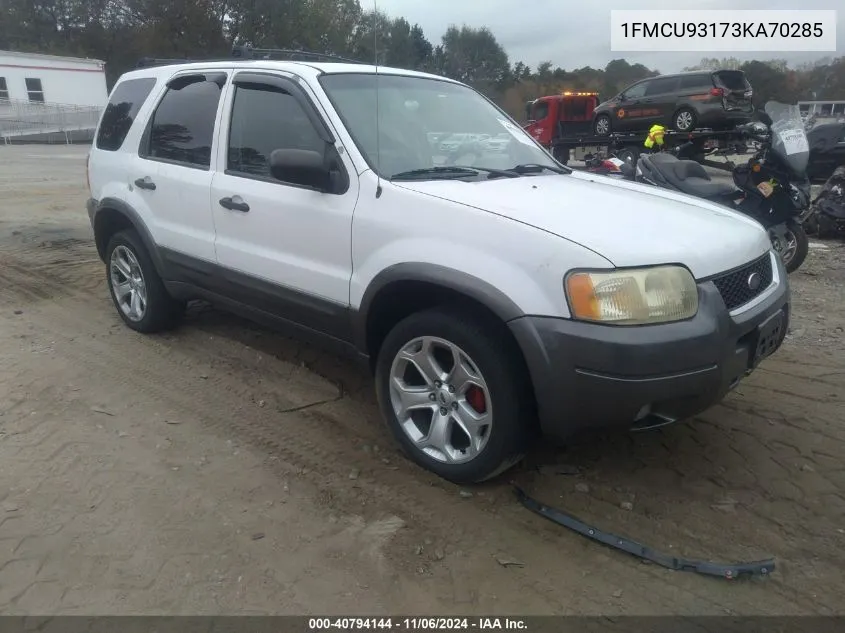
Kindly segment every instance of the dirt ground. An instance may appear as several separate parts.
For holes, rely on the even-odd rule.
[[[184,326],[174,333],[148,338],[122,326],[107,296],[104,268],[96,255],[85,209],[85,147],[0,147],[0,614],[606,614],[845,614],[845,417],[842,398],[845,384],[845,248],[835,242],[815,244],[804,267],[792,277],[795,319],[786,344],[722,404],[690,422],[647,433],[583,438],[562,450],[540,448],[510,474],[482,487],[459,489],[416,468],[397,454],[378,417],[370,379],[348,363],[206,307],[193,308]],[[767,579],[731,582],[662,569],[586,540],[526,511],[513,499],[512,479],[539,499],[667,553],[725,561],[776,557],[777,570]]]

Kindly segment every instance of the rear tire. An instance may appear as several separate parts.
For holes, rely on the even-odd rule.
[[[534,410],[526,371],[518,350],[510,341],[505,326],[461,308],[440,307],[413,314],[396,325],[387,336],[378,354],[375,379],[377,396],[382,414],[397,442],[412,461],[443,478],[458,484],[483,482],[507,470],[522,460],[530,440]],[[460,358],[460,367],[454,364],[454,358]]]
[[[146,249],[137,233],[133,230],[124,230],[113,235],[109,241],[106,251],[106,277],[110,295],[118,314],[126,325],[136,331],[143,333],[154,333],[173,328],[179,323],[184,313],[185,302],[175,300],[168,293]]]

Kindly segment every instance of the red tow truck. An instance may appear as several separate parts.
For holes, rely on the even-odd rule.
[[[624,160],[638,156],[648,131],[609,134],[605,136],[596,136],[593,130],[593,112],[601,101],[597,92],[566,92],[555,95],[544,96],[526,103],[526,122],[523,127],[534,138],[549,151],[559,162],[566,164],[572,158],[571,151],[576,150],[576,159],[581,159],[578,154],[595,155],[604,152],[606,156],[615,156]],[[691,143],[688,156],[706,165],[705,155],[716,149],[743,145],[741,136],[732,130],[716,130],[702,128],[686,133],[668,130],[664,134],[665,150],[684,143]]]
[[[561,146],[557,141],[563,139],[592,137],[593,110],[600,104],[599,94],[595,92],[564,92],[558,95],[543,96],[526,104],[526,131],[540,143],[555,154],[555,158],[561,160],[564,156],[558,156],[554,150]]]

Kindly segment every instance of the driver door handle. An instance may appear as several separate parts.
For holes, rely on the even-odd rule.
[[[232,197],[225,197],[219,200],[219,204],[226,209],[243,212],[248,212],[250,209],[249,205],[243,201],[241,197],[236,195]]]

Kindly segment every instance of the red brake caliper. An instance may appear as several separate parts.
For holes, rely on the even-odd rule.
[[[466,397],[467,401],[473,409],[479,413],[486,413],[486,399],[483,390],[476,386],[471,386],[467,392]]]

